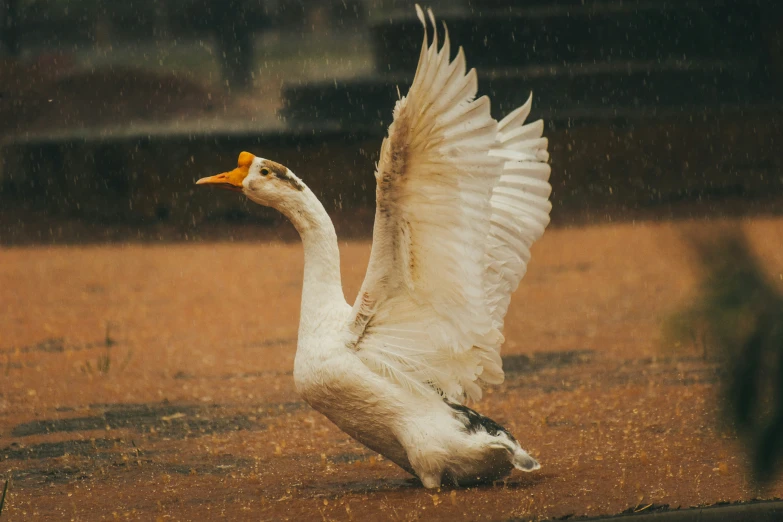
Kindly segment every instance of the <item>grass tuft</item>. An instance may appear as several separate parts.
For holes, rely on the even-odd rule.
[[[9,488],[10,480],[6,480],[5,483],[3,490],[2,496],[0,498],[0,515],[2,515],[3,510],[6,498],[7,492]]]

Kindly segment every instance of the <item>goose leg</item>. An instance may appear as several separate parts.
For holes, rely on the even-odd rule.
[[[435,489],[441,487],[441,475],[432,473],[428,474],[420,474],[419,477],[424,487],[428,489]]]

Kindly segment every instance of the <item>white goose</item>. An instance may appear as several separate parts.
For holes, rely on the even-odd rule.
[[[438,488],[442,482],[463,485],[500,479],[514,468],[530,472],[541,467],[503,427],[461,404],[481,397],[480,381],[497,385],[504,377],[499,350],[503,341],[502,328],[511,295],[526,271],[532,243],[543,234],[551,210],[547,139],[542,137],[543,121],[525,124],[531,100],[498,123],[491,117],[488,97],[474,99],[477,89],[476,70],[466,72],[462,49],[451,63],[448,34],[439,50],[436,33],[429,47],[425,15],[417,5],[417,13],[424,27],[424,41],[415,77],[407,96],[398,100],[375,174],[377,205],[369,270],[353,307],[346,303],[342,289],[338,245],[334,227],[319,200],[286,166],[242,151],[235,170],[199,180],[197,184],[211,184],[240,191],[256,203],[277,209],[292,221],[303,240],[305,261],[303,290],[294,375],[296,386],[303,399],[356,440],[418,477],[426,488]],[[436,19],[428,12],[434,29]]]

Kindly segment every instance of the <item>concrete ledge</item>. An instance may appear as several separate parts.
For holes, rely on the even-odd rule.
[[[591,522],[613,521],[622,522],[626,521],[641,522],[729,522],[743,521],[764,522],[777,522],[783,519],[783,501],[778,501],[726,505],[698,508],[678,509],[672,510],[665,508],[657,510],[652,505],[653,512],[646,512],[642,508],[639,512],[620,515],[592,518],[569,518],[568,520]]]
[[[661,59],[673,58],[728,58],[734,56],[759,56],[759,46],[757,41],[761,2],[754,2],[738,10],[729,4],[712,2],[608,2],[556,5],[537,5],[521,7],[481,7],[476,10],[451,10],[434,13],[447,24],[452,42],[464,47],[468,58],[489,67],[502,67],[565,62]],[[413,11],[409,9],[375,22],[371,30],[379,73],[415,70],[422,38],[420,24]]]
[[[582,124],[580,113],[590,112],[590,121],[599,118],[611,122],[619,111],[640,118],[657,116],[658,111],[679,111],[708,110],[713,107],[730,106],[745,108],[753,105],[778,104],[783,100],[783,95],[771,87],[767,73],[753,64],[717,61],[686,62],[674,60],[666,62],[648,62],[636,61],[564,66],[534,66],[516,69],[481,69],[478,95],[490,95],[496,117],[524,103],[531,92],[535,93],[533,116],[552,121],[568,121],[571,126]],[[342,81],[331,81],[284,86],[282,115],[293,122],[329,121],[340,124],[384,126],[391,123],[393,107],[400,93],[405,95],[413,77],[408,74],[389,74]]]
[[[5,242],[15,229],[20,215],[35,215],[60,222],[71,218],[99,224],[167,224],[188,231],[205,221],[252,219],[260,223],[273,223],[280,219],[276,213],[250,204],[234,195],[195,190],[194,180],[232,167],[240,150],[247,150],[279,161],[298,173],[332,212],[373,209],[375,184],[373,174],[385,128],[382,124],[353,126],[330,124],[319,126],[271,126],[261,131],[256,128],[206,129],[108,129],[21,137],[6,141],[0,152],[0,222],[5,226]],[[770,116],[775,107],[747,109],[733,108],[653,110],[649,112],[613,110],[613,119],[608,121],[587,110],[574,116],[582,119],[581,125],[572,126],[569,119],[556,120],[546,130],[551,152],[554,218],[555,222],[568,215],[628,216],[630,210],[654,213],[657,207],[688,202],[711,202],[717,213],[723,200],[753,208],[755,198],[783,194],[783,158],[779,153],[783,138],[783,119]]]

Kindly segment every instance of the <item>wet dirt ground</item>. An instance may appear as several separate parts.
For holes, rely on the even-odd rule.
[[[296,397],[292,375],[302,274],[302,252],[299,243],[265,242],[0,248],[0,479],[11,479],[2,517],[8,520],[202,520],[219,518],[265,520],[521,520],[694,506],[783,496],[783,480],[762,490],[750,481],[748,461],[738,441],[721,428],[718,403],[719,372],[703,337],[679,343],[663,335],[665,319],[686,303],[697,279],[694,257],[684,243],[682,233],[706,230],[705,223],[680,221],[550,229],[534,250],[530,269],[511,303],[503,352],[507,382],[491,388],[474,408],[507,426],[542,464],[540,472],[512,475],[503,485],[427,491],[400,469],[360,447]],[[759,218],[741,222],[771,279],[783,288],[783,219]],[[341,243],[344,283],[350,302],[361,284],[369,253],[369,241]]]

